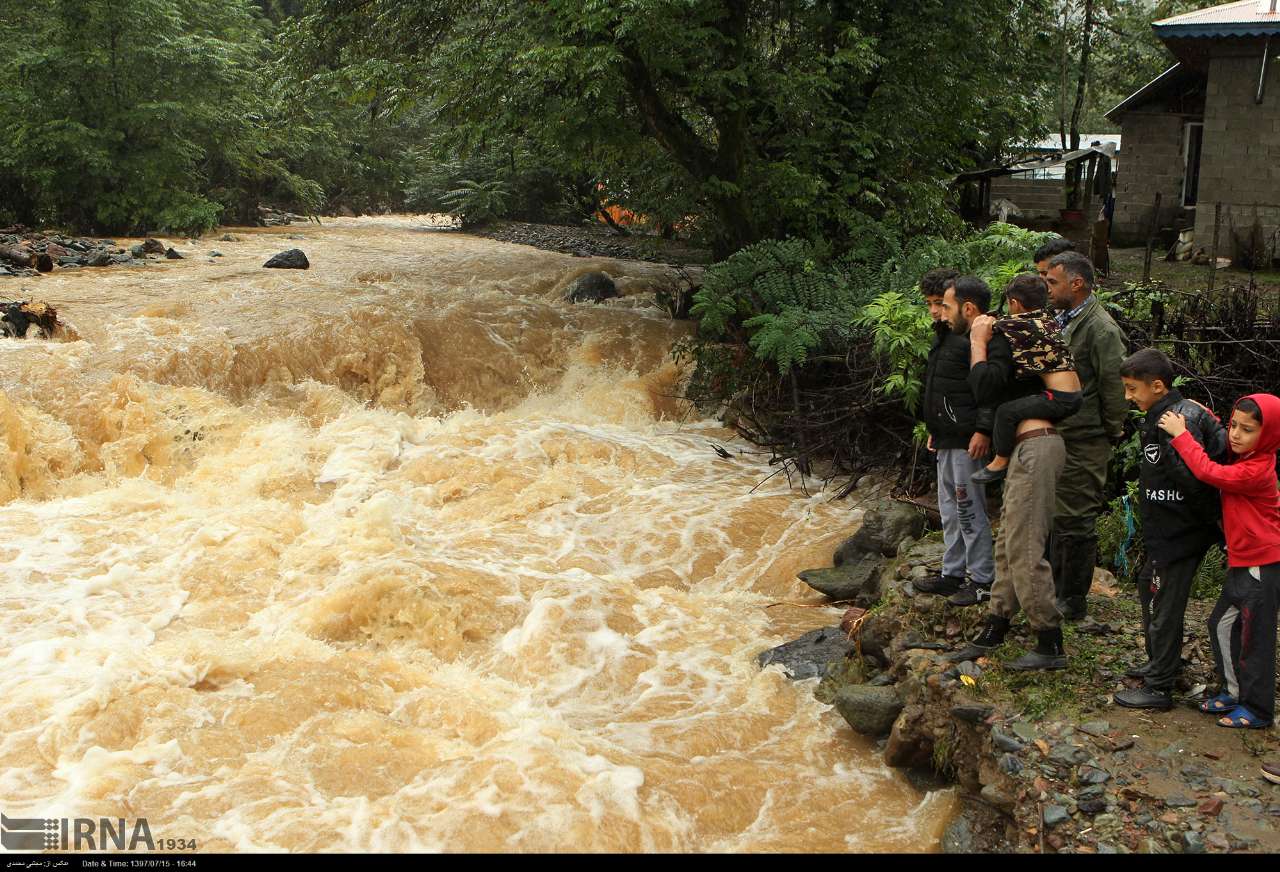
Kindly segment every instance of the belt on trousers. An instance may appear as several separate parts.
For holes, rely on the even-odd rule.
[[[1052,427],[1048,427],[1030,430],[1017,435],[1015,439],[1015,445],[1019,444],[1029,439],[1047,436],[1057,435],[1058,431]]]

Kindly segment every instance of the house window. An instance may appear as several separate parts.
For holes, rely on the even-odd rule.
[[[1204,126],[1202,122],[1190,122],[1184,126],[1184,142],[1183,155],[1184,165],[1182,203],[1183,207],[1194,207],[1197,202],[1199,176]]]

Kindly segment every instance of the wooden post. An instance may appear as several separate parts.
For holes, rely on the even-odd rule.
[[[1213,292],[1216,286],[1216,265],[1218,254],[1221,214],[1221,202],[1215,203],[1214,218],[1214,229],[1212,245],[1209,261],[1209,274],[1208,291]]]
[[[1159,214],[1162,196],[1159,191],[1155,195],[1153,209],[1146,247],[1143,270],[1143,276],[1142,280],[1144,284],[1149,283],[1152,264],[1152,254],[1155,238],[1159,225]]]

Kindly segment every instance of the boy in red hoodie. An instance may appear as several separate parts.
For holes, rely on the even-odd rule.
[[[1201,704],[1201,711],[1225,713],[1218,725],[1237,728],[1265,728],[1274,720],[1277,607],[1280,600],[1280,493],[1277,489],[1276,452],[1280,445],[1280,398],[1269,394],[1254,394],[1237,401],[1229,424],[1228,441],[1232,456],[1230,464],[1215,464],[1187,431],[1184,417],[1171,411],[1162,416],[1158,425],[1173,437],[1172,445],[1197,479],[1220,489],[1229,568],[1222,594],[1208,621],[1220,689],[1219,695]]]

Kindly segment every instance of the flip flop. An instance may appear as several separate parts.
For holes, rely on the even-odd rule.
[[[1238,706],[1238,701],[1228,693],[1221,693],[1212,698],[1202,701],[1198,707],[1201,712],[1208,713],[1218,713],[1227,712]]]
[[[1270,722],[1263,722],[1243,705],[1238,705],[1226,716],[1218,720],[1218,725],[1227,728],[1254,729],[1264,729],[1270,726]]]

